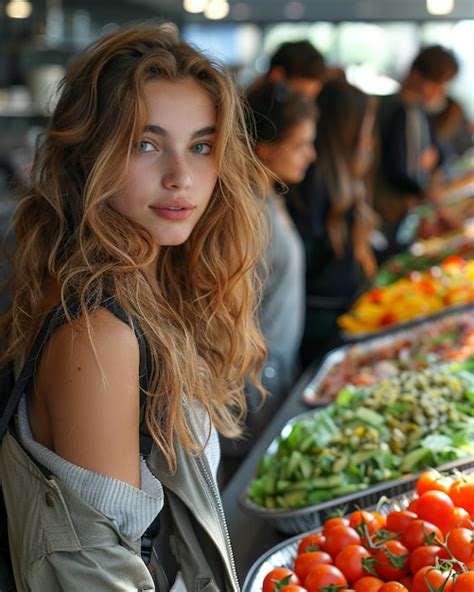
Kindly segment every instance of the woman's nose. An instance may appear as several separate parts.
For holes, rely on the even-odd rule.
[[[164,187],[171,189],[178,189],[180,190],[189,188],[192,182],[192,178],[190,170],[185,158],[177,155],[170,155],[165,164],[165,169],[162,180]]]

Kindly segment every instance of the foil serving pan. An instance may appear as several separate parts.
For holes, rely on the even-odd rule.
[[[365,355],[377,352],[387,347],[405,341],[416,341],[417,337],[430,330],[444,324],[448,321],[454,323],[469,319],[474,315],[474,302],[455,310],[449,310],[423,321],[418,322],[408,327],[395,326],[392,331],[377,335],[351,344],[346,344],[327,353],[318,369],[303,390],[302,399],[305,404],[312,406],[317,406],[330,403],[335,399],[331,396],[326,396],[320,390],[320,386],[331,371],[349,356]]]

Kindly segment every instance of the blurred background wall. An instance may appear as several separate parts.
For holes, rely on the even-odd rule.
[[[234,69],[239,84],[245,86],[267,67],[268,57],[282,41],[307,37],[324,55],[328,64],[344,68],[348,80],[370,93],[385,94],[394,92],[416,52],[424,44],[439,43],[453,49],[461,65],[460,72],[452,84],[450,94],[461,102],[470,118],[474,118],[474,53],[472,49],[474,34],[474,3],[469,0],[132,0],[3,0],[0,4],[0,196],[11,193],[12,181],[19,187],[29,162],[38,132],[44,127],[48,113],[54,102],[54,89],[71,57],[90,42],[126,21],[160,18],[176,22],[186,39]]]

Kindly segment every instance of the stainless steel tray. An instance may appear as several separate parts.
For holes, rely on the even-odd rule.
[[[292,568],[297,552],[298,542],[306,535],[316,531],[316,528],[308,528],[306,531],[294,536],[270,549],[257,559],[249,571],[246,577],[242,588],[242,592],[261,592],[264,578],[272,569],[279,566]],[[405,509],[414,496],[414,489],[417,476],[413,476],[405,493],[398,494],[388,491],[383,494],[391,498],[389,502],[380,508],[380,513],[386,515],[393,510]],[[474,470],[474,457],[472,460],[452,463],[441,468],[439,470],[450,472],[454,469],[469,471]],[[358,506],[370,509],[374,509],[379,498],[378,496],[376,500],[366,505],[363,499],[360,499]]]
[[[277,567],[286,567],[292,569],[297,553],[298,542],[306,535],[316,531],[313,529],[295,536],[273,547],[260,557],[253,565],[247,575],[242,588],[242,592],[261,592],[265,576],[273,569]],[[414,494],[407,494],[394,499],[380,510],[382,514],[388,514],[391,510],[405,509]]]
[[[333,401],[333,397],[326,397],[318,392],[320,385],[334,367],[343,361],[350,355],[361,355],[375,352],[382,348],[408,339],[415,341],[418,335],[423,334],[427,329],[444,323],[448,320],[456,321],[474,315],[474,302],[456,310],[450,310],[424,321],[412,325],[406,328],[399,326],[388,332],[370,337],[358,342],[344,345],[327,353],[316,373],[303,390],[302,399],[305,404],[312,406],[327,404]]]
[[[333,515],[337,511],[349,512],[361,507],[373,506],[382,495],[389,497],[403,494],[412,489],[422,471],[415,473],[409,473],[397,479],[382,482],[357,492],[342,496],[320,503],[298,508],[277,508],[271,509],[263,507],[253,502],[249,497],[247,493],[250,481],[238,497],[238,503],[246,512],[266,521],[277,530],[286,534],[295,534],[320,527],[329,515]],[[451,471],[455,468],[462,469],[468,469],[474,466],[474,456],[454,461],[436,468],[441,471]],[[315,411],[309,411],[293,418],[286,423],[278,436],[284,436],[289,433],[293,424],[297,421],[314,415]],[[278,445],[278,437],[276,437],[267,449],[266,454],[274,454]]]

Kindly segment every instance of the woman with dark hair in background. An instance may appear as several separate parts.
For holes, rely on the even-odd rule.
[[[305,333],[302,350],[303,362],[309,362],[336,335],[336,317],[349,307],[358,289],[362,278],[372,278],[377,266],[369,238],[371,230],[375,227],[376,217],[369,204],[369,189],[367,178],[372,159],[374,140],[375,99],[353,86],[343,81],[331,81],[325,85],[317,100],[319,115],[316,142],[317,162],[310,167],[301,186],[293,193],[289,209],[304,241],[306,252],[306,291],[307,297]]]
[[[244,455],[286,397],[299,372],[298,354],[304,327],[304,249],[300,237],[287,212],[284,195],[284,184],[296,184],[302,180],[309,164],[314,160],[315,114],[314,104],[301,94],[292,92],[285,83],[272,84],[267,82],[258,86],[248,96],[251,113],[249,120],[249,131],[254,140],[256,154],[272,175],[268,188],[268,200],[266,213],[270,226],[270,238],[264,256],[261,272],[263,284],[263,294],[259,309],[260,324],[267,349],[267,357],[262,376],[262,383],[270,395],[260,407],[260,398],[254,387],[248,384],[247,395],[249,410],[247,420],[248,440],[239,443],[225,442],[224,447],[227,456],[238,460]],[[227,458],[227,467],[232,466],[232,459]]]

